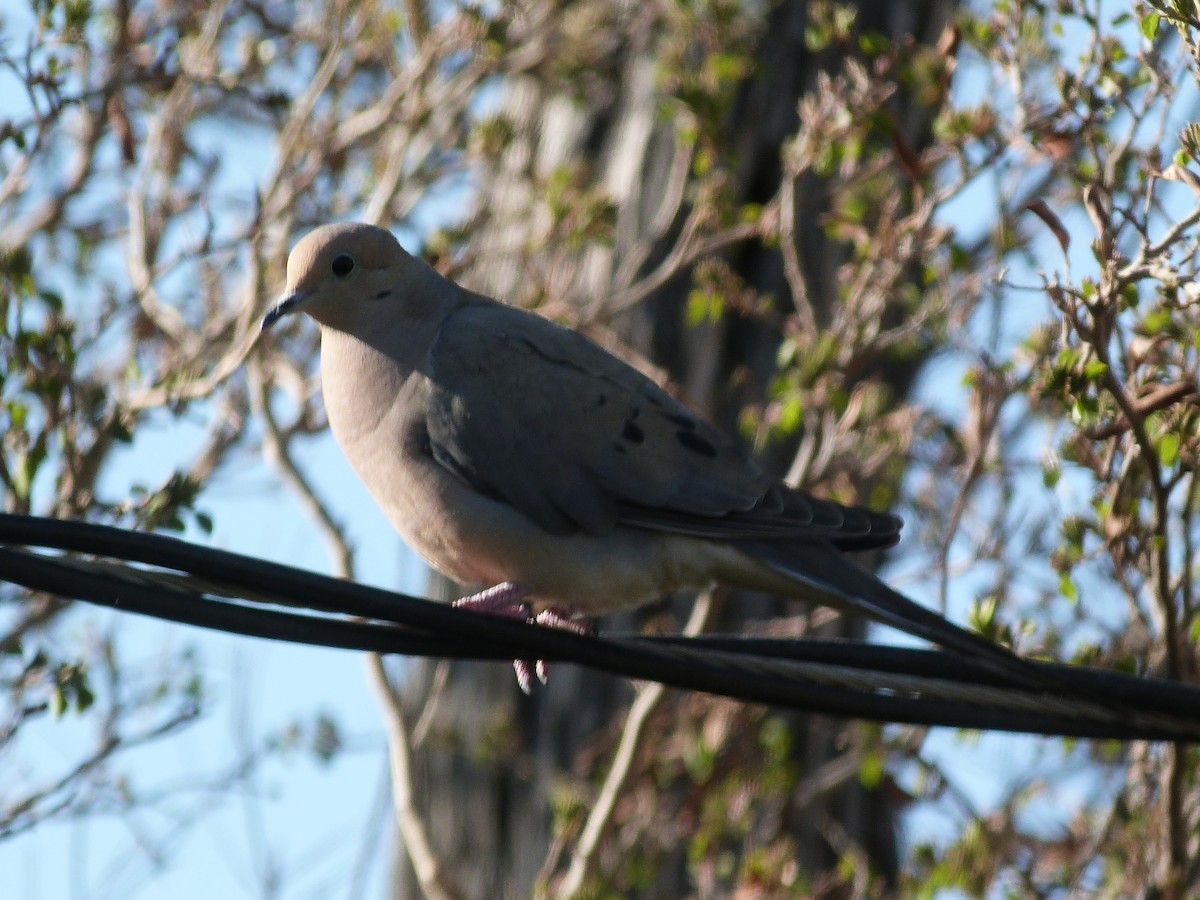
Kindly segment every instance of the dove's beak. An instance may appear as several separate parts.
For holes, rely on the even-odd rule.
[[[293,312],[309,298],[310,293],[301,291],[294,291],[287,294],[273,307],[266,313],[261,322],[260,331],[265,331],[271,327],[281,318]]]

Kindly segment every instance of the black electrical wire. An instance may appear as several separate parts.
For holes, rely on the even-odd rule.
[[[1088,697],[1111,697],[1112,708],[1099,708],[1090,700],[1044,696],[1005,684],[1003,678],[956,654],[848,642],[726,636],[585,635],[472,612],[152,534],[139,534],[104,525],[0,514],[0,572],[0,579],[41,591],[170,620],[246,635],[350,649],[463,659],[536,658],[577,663],[613,673],[736,698],[832,715],[914,724],[1118,739],[1200,740],[1200,688],[1059,664],[1051,667],[1062,684],[1075,685]],[[18,547],[40,547],[105,559],[35,553]],[[945,699],[964,692],[977,700]]]

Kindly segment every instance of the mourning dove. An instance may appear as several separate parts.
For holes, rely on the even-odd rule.
[[[264,330],[288,313],[304,311],[321,325],[321,381],[329,424],[344,453],[403,539],[433,567],[461,583],[496,586],[460,601],[473,608],[516,614],[527,600],[536,609],[590,615],[643,605],[672,592],[720,582],[847,608],[992,665],[1011,678],[1033,680],[1023,660],[907,599],[850,560],[842,551],[888,547],[897,541],[902,522],[893,516],[815,498],[764,473],[735,443],[639,372],[567,327],[464,289],[405,251],[387,229],[348,223],[323,226],[304,236],[288,257],[286,295],[263,319]]]

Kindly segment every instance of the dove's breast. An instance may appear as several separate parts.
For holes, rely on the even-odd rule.
[[[422,373],[400,369],[392,359],[364,343],[339,333],[322,333],[322,387],[331,430],[354,469],[406,543],[433,567],[463,584],[488,586],[508,581],[524,586],[532,600],[571,607],[582,613],[598,613],[648,603],[674,590],[707,585],[721,568],[740,553],[711,542],[631,528],[615,528],[603,534],[551,534],[508,504],[485,495],[433,458],[425,426],[424,399],[430,387]]]

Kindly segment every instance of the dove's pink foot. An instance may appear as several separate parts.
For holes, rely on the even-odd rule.
[[[528,591],[518,584],[505,582],[455,601],[453,605],[457,607],[509,617],[583,634],[592,634],[595,630],[591,623],[572,621],[570,610],[560,607],[550,607],[535,616],[530,615],[529,606],[523,601]],[[532,692],[534,672],[542,685],[548,682],[548,668],[543,660],[536,660],[531,668],[530,661],[518,659],[513,664],[519,686],[526,695]]]
[[[523,600],[528,591],[517,583],[505,582],[454,601],[453,606],[469,609],[474,611],[491,613],[513,618],[530,619],[529,607]]]
[[[527,621],[535,621],[528,606],[523,599],[528,591],[516,583],[504,582],[453,602],[453,606]],[[513,664],[519,686],[526,695],[531,694],[533,681],[529,661],[517,659]],[[545,667],[543,661],[537,661],[535,667],[539,674],[539,678],[545,683],[542,677]]]
[[[594,623],[586,620],[576,620],[571,617],[571,610],[561,607],[549,607],[538,614],[534,619],[539,625],[571,631],[586,635],[593,635],[597,632]],[[535,664],[535,670],[538,680],[543,684],[548,684],[548,668],[544,660],[537,660]],[[518,681],[521,682],[521,672],[518,671]],[[528,666],[524,675],[528,679]],[[515,666],[520,661],[513,661]],[[522,689],[529,692],[523,685]]]

